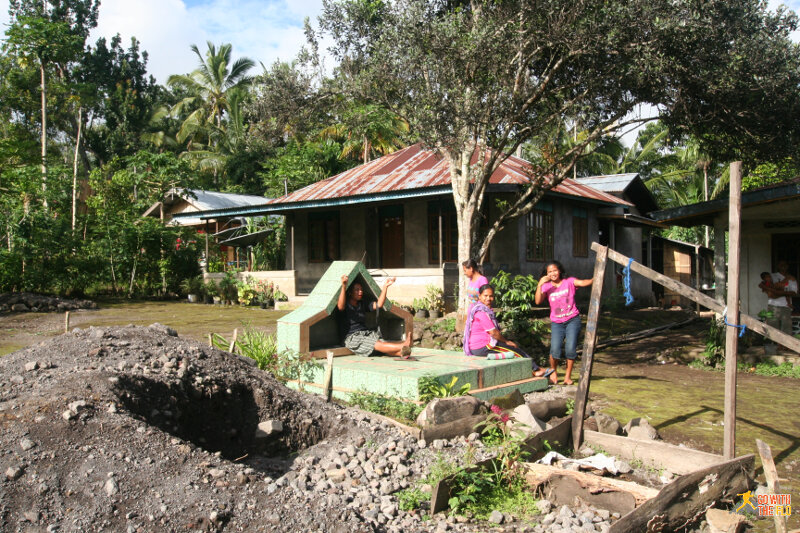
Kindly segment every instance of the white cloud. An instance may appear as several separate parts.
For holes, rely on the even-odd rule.
[[[206,50],[206,40],[215,44],[232,43],[234,58],[246,56],[267,66],[278,59],[286,61],[292,60],[304,44],[303,21],[305,17],[315,18],[321,11],[322,0],[207,0],[199,2],[186,2],[181,0],[101,0],[98,26],[90,35],[90,43],[101,37],[110,38],[118,33],[122,36],[124,47],[129,46],[130,38],[135,36],[149,56],[148,69],[160,83],[165,83],[170,74],[187,73],[196,67],[197,59],[190,49],[191,44],[196,44],[202,53]],[[8,0],[0,0],[0,24],[8,24]]]

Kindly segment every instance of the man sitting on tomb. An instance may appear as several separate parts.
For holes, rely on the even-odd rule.
[[[376,352],[405,359],[410,359],[412,335],[408,334],[404,342],[390,342],[379,339],[378,330],[371,330],[366,327],[366,313],[382,308],[386,301],[388,288],[395,282],[396,278],[388,278],[385,282],[377,301],[367,302],[363,300],[363,286],[357,281],[347,290],[348,276],[344,275],[341,280],[342,285],[337,304],[337,308],[343,315],[340,324],[340,331],[345,346],[355,354],[367,357],[372,356]]]

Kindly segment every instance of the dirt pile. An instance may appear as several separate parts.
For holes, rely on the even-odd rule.
[[[178,337],[170,328],[157,325],[146,327],[91,328],[70,333],[0,358],[0,493],[0,531],[177,531],[198,530],[363,531],[372,529],[356,510],[329,506],[324,497],[299,503],[292,492],[282,491],[274,480],[291,470],[295,453],[323,455],[357,438],[374,437],[356,413],[312,396],[290,391],[246,359]]]
[[[96,309],[97,305],[93,301],[81,299],[68,299],[31,293],[2,293],[0,296],[0,312],[59,312],[70,311],[80,309]]]

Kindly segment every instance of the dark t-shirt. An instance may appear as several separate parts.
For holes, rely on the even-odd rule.
[[[340,322],[340,335],[343,341],[350,334],[360,331],[367,331],[366,322],[366,312],[374,310],[375,306],[375,302],[366,302],[362,299],[354,306],[346,301],[345,309],[342,313],[342,318]]]

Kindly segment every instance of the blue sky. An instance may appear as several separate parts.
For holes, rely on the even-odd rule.
[[[120,32],[127,47],[131,36],[136,36],[149,55],[149,70],[162,84],[170,74],[187,73],[195,68],[197,60],[189,48],[194,43],[204,52],[208,40],[218,45],[227,42],[232,43],[235,57],[246,56],[267,66],[278,59],[288,61],[294,58],[304,43],[303,20],[308,17],[315,21],[321,10],[322,0],[101,0],[99,23],[91,38],[92,43],[101,35],[108,38]],[[800,11],[800,0],[777,1],[769,0],[772,10],[782,3],[795,11]],[[0,26],[8,22],[8,0],[0,0]],[[794,38],[800,43],[800,32]]]

